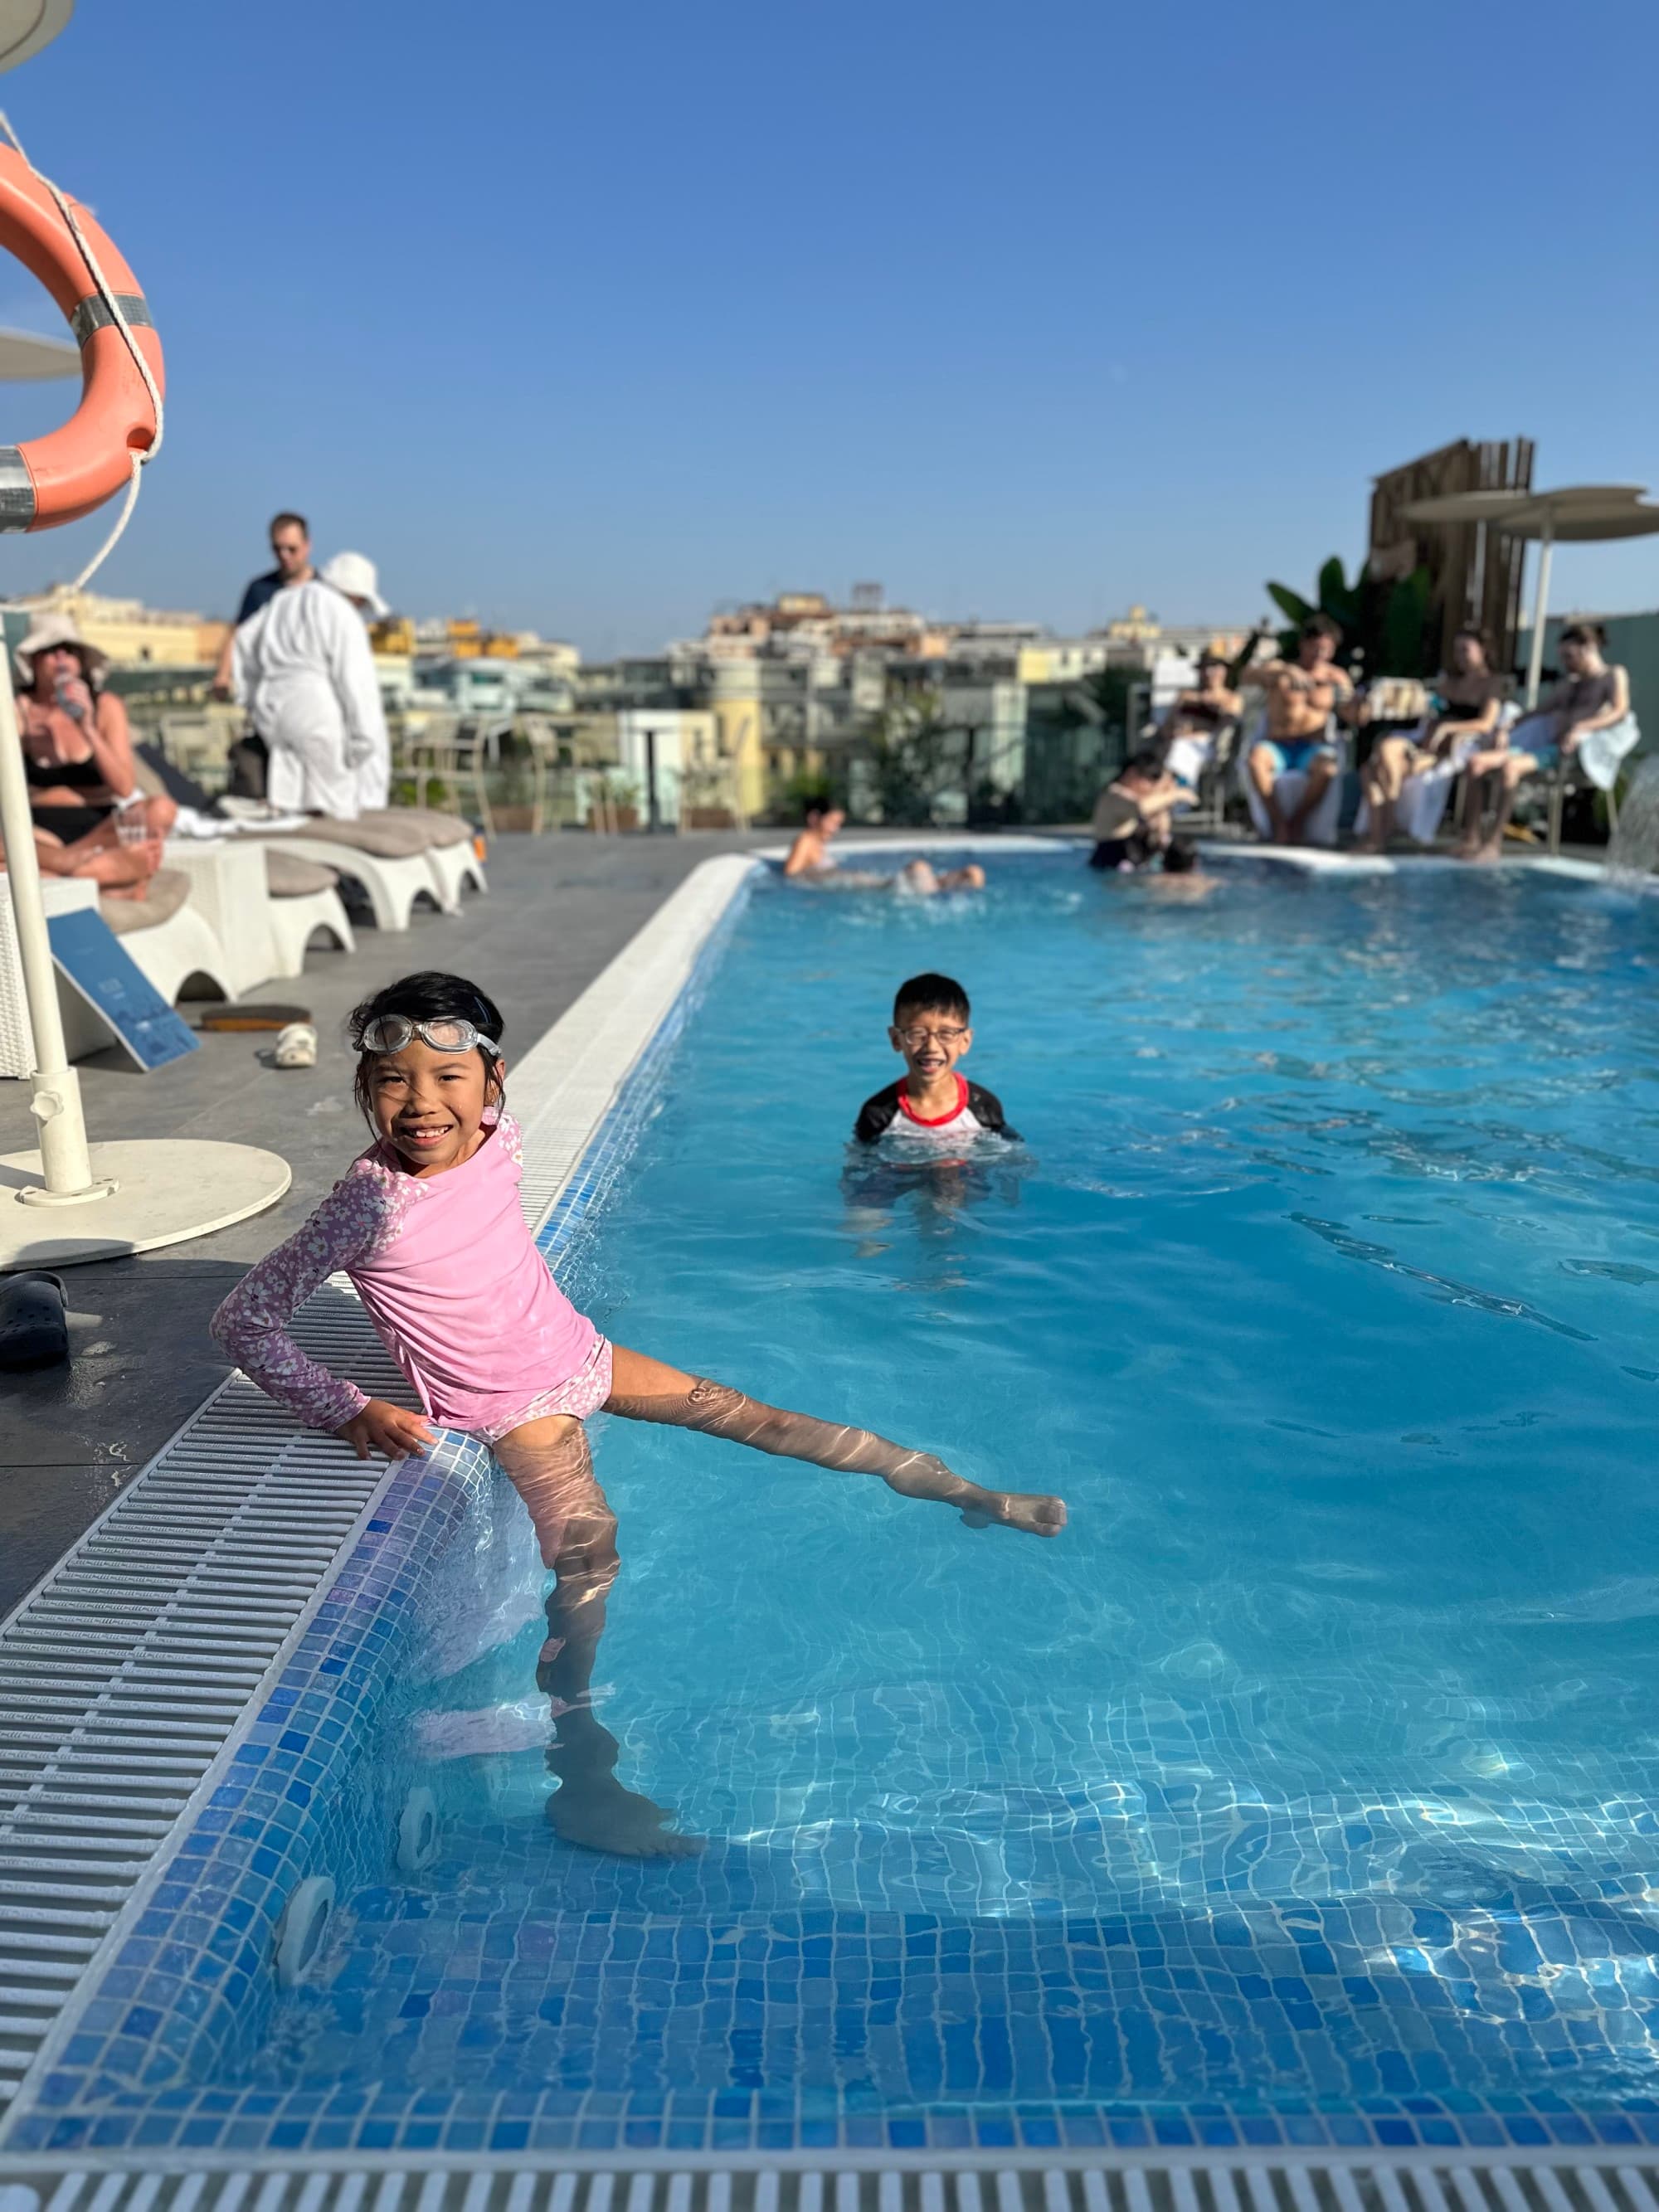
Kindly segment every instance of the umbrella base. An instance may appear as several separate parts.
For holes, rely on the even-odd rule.
[[[256,1148],[207,1140],[127,1141],[91,1145],[92,1176],[101,1190],[64,1199],[45,1191],[40,1152],[20,1152],[0,1158],[0,1272],[26,1267],[61,1267],[155,1249],[210,1233],[273,1206],[288,1190],[293,1176],[287,1162],[274,1153]]]

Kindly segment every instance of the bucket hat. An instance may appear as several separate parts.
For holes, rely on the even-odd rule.
[[[355,551],[343,551],[333,556],[319,572],[322,580],[350,598],[363,600],[376,620],[383,619],[391,611],[388,605],[379,593],[377,568],[368,557]]]

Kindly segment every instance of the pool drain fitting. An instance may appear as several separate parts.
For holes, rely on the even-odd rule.
[[[335,1882],[331,1876],[312,1876],[302,1879],[290,1893],[277,1927],[274,1959],[274,1975],[279,1988],[290,1989],[298,1984],[315,1961],[335,1901]]]
[[[404,1800],[398,1823],[395,1858],[398,1869],[405,1874],[417,1874],[427,1869],[435,1855],[439,1836],[439,1824],[435,1800],[430,1789],[422,1784],[410,1788]]]

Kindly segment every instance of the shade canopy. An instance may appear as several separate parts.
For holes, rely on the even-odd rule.
[[[72,14],[74,0],[0,0],[0,71],[8,70],[33,58],[61,33]]]
[[[1559,542],[1601,542],[1659,532],[1659,506],[1644,506],[1645,486],[1600,484],[1569,486],[1547,491],[1492,490],[1458,493],[1412,502],[1402,510],[1406,520],[1413,523],[1455,525],[1486,522],[1508,535]]]
[[[0,328],[0,380],[15,381],[66,378],[78,374],[82,366],[79,349],[71,340]]]
[[[1525,700],[1529,708],[1538,703],[1553,549],[1559,542],[1602,542],[1659,533],[1659,507],[1644,505],[1646,487],[1613,484],[1569,486],[1547,491],[1492,490],[1464,492],[1411,502],[1402,511],[1408,522],[1430,525],[1489,524],[1505,534],[1538,541],[1540,546]]]

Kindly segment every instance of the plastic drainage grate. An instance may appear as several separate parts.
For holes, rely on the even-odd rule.
[[[0,2168],[0,2212],[1655,2212],[1656,2169],[1579,2165],[1408,2166],[1324,2163],[1000,2168],[991,2162],[974,2168],[556,2171],[521,2166],[368,2168],[265,2167],[208,2172],[76,2171],[46,2174]]]
[[[323,1592],[344,1546],[389,1475],[383,1463],[362,1463],[337,1439],[300,1430],[255,1387],[236,1375],[193,1418],[0,1630],[0,2107],[9,2102],[104,1936],[153,1863],[274,1662]],[[325,1289],[305,1309],[295,1333],[315,1357],[344,1361],[386,1395],[407,1395],[356,1302]]]

